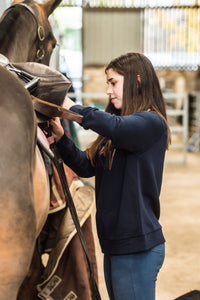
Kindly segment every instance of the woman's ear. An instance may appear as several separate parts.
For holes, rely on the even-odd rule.
[[[138,73],[137,78],[138,81],[141,85],[141,78],[139,74]]]
[[[141,77],[138,73],[137,78],[138,89],[140,86],[141,88]]]

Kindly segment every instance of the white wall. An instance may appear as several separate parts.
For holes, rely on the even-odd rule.
[[[140,52],[142,51],[142,43],[143,37],[142,30],[141,14],[140,10],[128,9],[83,9],[83,51],[84,65],[90,65],[95,64],[104,65],[113,58],[118,56],[124,53],[129,51]]]
[[[6,8],[7,9],[10,5],[12,1],[10,0],[0,0],[0,17]]]

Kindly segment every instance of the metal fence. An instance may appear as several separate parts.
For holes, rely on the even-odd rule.
[[[196,7],[184,7],[182,8],[168,8],[146,9],[144,11],[144,54],[148,56],[155,68],[167,68],[183,70],[185,69],[192,70],[197,70],[200,63],[200,8]]]
[[[149,0],[63,0],[62,4],[60,5],[67,6],[82,6],[95,7],[120,8],[145,8],[152,7],[150,8],[161,7],[172,7],[189,6],[193,6],[200,5],[200,0]]]

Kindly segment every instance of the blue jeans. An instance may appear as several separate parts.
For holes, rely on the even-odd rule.
[[[155,300],[155,282],[156,282],[158,273],[163,263],[165,255],[165,244],[161,244],[149,250],[144,252],[134,254],[122,255],[104,255],[104,272],[106,284],[110,300]]]

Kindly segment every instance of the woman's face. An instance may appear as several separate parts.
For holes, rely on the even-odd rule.
[[[113,103],[113,104],[116,109],[120,109],[122,108],[123,98],[123,91],[124,77],[125,76],[121,75],[112,69],[108,69],[107,72],[107,82],[108,86],[107,91],[107,95],[109,95],[111,103]]]

